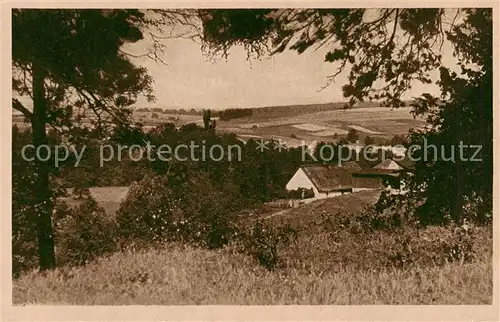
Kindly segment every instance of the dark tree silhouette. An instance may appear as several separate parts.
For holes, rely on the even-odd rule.
[[[347,136],[347,140],[352,143],[357,143],[355,142],[359,139],[359,135],[356,130],[351,128],[348,132]]]
[[[376,142],[375,141],[372,137],[368,136],[366,136],[364,140],[365,145],[372,145]]]
[[[209,109],[205,110],[203,110],[203,120],[205,131],[208,131],[210,129],[211,123],[211,110]]]
[[[30,98],[33,104],[31,109],[23,105],[22,100],[14,98],[11,106],[25,115],[30,120],[32,129],[32,140],[35,148],[47,144],[46,126],[50,126],[71,134],[76,120],[71,116],[76,112],[85,111],[98,136],[104,135],[112,124],[131,124],[131,106],[141,94],[149,100],[153,99],[151,80],[144,68],[135,66],[127,59],[132,55],[121,50],[123,44],[143,40],[143,31],[147,29],[153,37],[156,51],[146,54],[152,58],[160,59],[157,53],[161,48],[161,44],[151,31],[164,25],[176,15],[181,19],[189,13],[182,12],[156,11],[147,17],[144,13],[138,10],[66,10],[13,9],[12,14],[13,89],[16,95]],[[51,221],[52,205],[51,191],[49,187],[49,163],[36,160],[35,187],[37,236],[39,251],[40,269],[46,269],[55,267],[55,260]]]

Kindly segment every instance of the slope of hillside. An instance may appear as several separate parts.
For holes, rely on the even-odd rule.
[[[351,129],[355,129],[358,133],[360,142],[364,142],[366,136],[383,140],[389,140],[395,135],[406,135],[411,128],[420,129],[427,123],[422,119],[414,118],[409,107],[394,109],[386,107],[364,107],[349,109],[332,108],[318,111],[304,107],[288,114],[282,113],[271,113],[267,115],[260,112],[251,116],[222,121],[217,124],[217,130],[223,132],[231,132],[243,137],[254,137],[283,139],[288,143],[292,143],[294,139],[300,142],[304,140],[309,142],[314,140],[327,141],[346,136]],[[293,146],[298,144],[290,144]]]
[[[278,216],[274,216],[268,219],[275,224],[282,225],[287,225],[300,228],[316,221],[321,220],[326,216],[334,216],[340,213],[349,213],[356,217],[364,208],[366,206],[376,203],[382,190],[367,190],[347,194],[337,197],[317,200],[300,206],[300,207],[292,209]]]

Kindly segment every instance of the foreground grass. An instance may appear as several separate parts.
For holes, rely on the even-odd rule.
[[[492,296],[492,263],[486,258],[461,265],[454,263],[441,266],[400,270],[395,269],[361,270],[354,267],[342,267],[334,271],[325,271],[318,273],[288,268],[271,272],[260,267],[250,258],[224,250],[216,251],[198,249],[177,245],[170,245],[162,249],[153,249],[136,252],[129,251],[118,253],[91,263],[83,267],[62,269],[43,274],[31,271],[13,282],[13,300],[15,304],[134,305],[236,304],[245,305],[316,304],[354,305],[359,304],[490,304]]]

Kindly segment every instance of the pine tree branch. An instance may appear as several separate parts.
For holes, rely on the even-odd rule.
[[[32,115],[34,114],[26,108],[18,99],[14,99],[13,97],[12,102],[12,107],[16,110],[20,112],[26,117],[30,119],[31,119]]]

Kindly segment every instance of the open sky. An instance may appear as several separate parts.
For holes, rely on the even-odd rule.
[[[327,83],[327,77],[336,71],[338,65],[324,62],[324,56],[328,48],[316,51],[310,50],[300,55],[293,51],[289,51],[270,57],[248,61],[243,48],[233,48],[227,60],[221,58],[214,62],[203,54],[199,44],[187,39],[166,40],[165,59],[167,66],[155,62],[145,57],[133,60],[137,63],[147,67],[155,82],[154,86],[157,99],[155,106],[165,108],[208,108],[213,109],[257,107],[264,106],[338,102],[343,100],[341,86],[346,83],[348,70],[337,76],[336,82],[323,90],[319,90]],[[438,87],[434,85],[424,85],[416,81],[406,96],[410,98],[425,92],[438,94]],[[138,54],[147,52],[148,42],[143,40],[128,49]],[[450,44],[445,44],[443,51],[444,62],[454,61]]]
[[[262,106],[307,104],[337,102],[343,101],[341,86],[347,82],[348,69],[338,75],[335,82],[325,89],[321,90],[327,81],[327,76],[333,74],[339,66],[324,62],[324,57],[329,48],[326,46],[316,51],[311,49],[300,55],[293,51],[288,51],[274,56],[248,61],[246,53],[243,48],[233,48],[227,60],[220,58],[214,61],[202,53],[200,44],[188,39],[169,39],[165,41],[166,48],[163,58],[167,66],[145,57],[130,59],[136,63],[145,66],[154,80],[154,87],[157,100],[153,103],[149,103],[144,100],[138,103],[137,107],[148,107],[196,109],[208,108],[214,109],[260,107]],[[411,89],[406,93],[405,100],[427,92],[438,95],[439,89],[435,84],[425,85],[415,81]],[[152,43],[148,40],[125,46],[127,52],[139,55],[149,52]],[[450,43],[445,42],[442,51],[444,65],[448,67],[456,67],[456,63]],[[29,98],[20,98],[26,106],[31,107],[32,103]],[[437,70],[434,75],[437,80]]]

